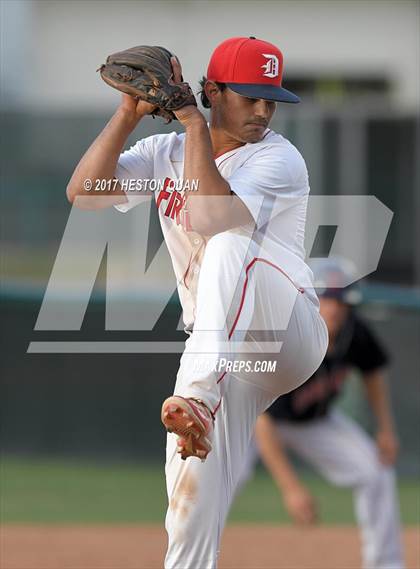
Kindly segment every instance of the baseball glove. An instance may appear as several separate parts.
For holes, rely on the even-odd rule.
[[[171,62],[172,54],[165,48],[158,46],[138,46],[111,55],[107,58],[106,63],[99,68],[102,79],[111,86],[123,92],[143,100],[151,104],[156,105],[156,109],[150,114],[154,116],[158,115],[166,119],[168,123],[177,118],[173,112],[187,105],[196,105],[195,98],[189,84],[185,82],[175,83],[173,79],[173,72]]]

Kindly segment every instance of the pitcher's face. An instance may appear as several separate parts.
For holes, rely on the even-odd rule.
[[[236,93],[227,87],[226,89],[218,93],[216,100],[212,101],[212,119],[217,127],[223,129],[231,138],[243,143],[254,143],[258,142],[262,139],[276,109],[276,103],[263,99],[255,99],[242,96]]]

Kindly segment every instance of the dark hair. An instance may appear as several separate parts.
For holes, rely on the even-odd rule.
[[[204,75],[199,82],[201,89],[198,93],[200,95],[201,101],[202,104],[204,108],[211,108],[211,104],[204,90],[205,83],[207,82],[207,79]],[[226,88],[226,83],[217,82],[213,82],[219,87],[220,91],[224,91]]]

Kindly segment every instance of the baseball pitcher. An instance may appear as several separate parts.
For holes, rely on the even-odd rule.
[[[162,404],[162,421],[167,430],[166,480],[169,504],[165,523],[169,539],[165,568],[200,569],[216,567],[221,533],[243,465],[257,418],[278,397],[305,382],[319,366],[327,348],[328,332],[319,312],[319,302],[313,288],[312,274],[304,261],[304,235],[309,186],[305,163],[299,152],[287,139],[268,128],[278,103],[299,103],[298,97],[282,87],[283,55],[276,45],[251,37],[234,37],[223,42],[213,52],[202,84],[201,101],[210,111],[209,124],[198,108],[188,83],[184,82],[179,60],[164,48],[141,46],[112,55],[100,70],[104,81],[123,92],[122,101],[110,121],[80,161],[67,187],[68,199],[78,207],[99,208],[113,205],[123,213],[138,204],[139,196],[128,190],[130,180],[158,179],[165,182],[154,196],[165,241],[172,259],[188,339],[180,363],[173,395]],[[138,141],[131,149],[122,152],[128,136],[149,113],[180,122],[185,132],[156,135]],[[102,193],[100,197],[84,190],[84,179],[113,181],[112,191]],[[268,370],[264,364],[268,359],[272,364]]]

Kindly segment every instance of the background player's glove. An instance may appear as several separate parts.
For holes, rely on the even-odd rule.
[[[171,63],[172,54],[166,49],[158,46],[138,46],[111,55],[107,58],[106,63],[99,68],[102,79],[111,86],[123,92],[143,100],[157,107],[151,114],[161,116],[166,119],[168,123],[176,118],[173,111],[188,105],[196,105],[195,97],[188,83],[182,81],[175,83],[173,79],[173,71]]]

